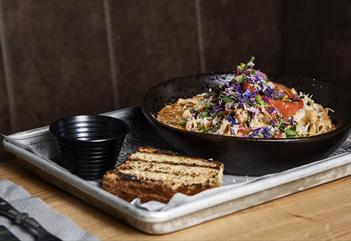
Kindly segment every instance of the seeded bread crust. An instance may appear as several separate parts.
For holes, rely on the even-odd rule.
[[[200,177],[205,180],[202,183],[198,182],[199,177],[195,183],[195,176],[194,178],[194,182],[181,183],[182,177],[181,176],[173,181],[168,179],[164,181],[151,179],[145,174],[144,175],[140,174],[141,170],[130,169],[130,162],[135,161],[129,158],[122,164],[115,169],[116,170],[109,171],[104,175],[103,184],[103,189],[129,202],[138,197],[143,202],[147,202],[152,200],[167,203],[174,194],[178,192],[189,195],[193,195],[207,189],[220,186],[221,179],[223,174],[223,164],[218,162],[214,162],[203,159],[195,158],[190,158],[198,162],[201,161],[204,165],[210,167],[201,167],[203,169],[209,169],[207,173],[211,173],[211,176]],[[170,161],[175,157],[183,157],[167,151],[163,151],[150,147],[141,147],[134,153],[131,156],[136,153],[146,153],[163,154],[169,156]],[[167,174],[159,173],[160,176],[164,175],[167,179]],[[125,170],[129,170],[131,174],[126,174]],[[154,165],[163,165],[155,163]],[[181,164],[173,164],[175,166]],[[216,176],[212,173],[216,172]],[[188,176],[186,180],[190,180]]]

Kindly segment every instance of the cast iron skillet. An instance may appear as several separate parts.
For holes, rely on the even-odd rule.
[[[325,107],[331,107],[334,111],[331,117],[337,128],[332,132],[312,137],[288,139],[261,139],[224,136],[191,132],[170,127],[156,120],[156,113],[167,104],[175,102],[180,97],[187,98],[212,89],[218,88],[226,77],[230,77],[233,73],[219,73],[215,74],[202,74],[179,78],[160,83],[152,88],[145,94],[142,105],[142,111],[146,117],[168,144],[172,146],[177,152],[189,155],[210,158],[224,162],[225,173],[243,175],[260,175],[282,171],[327,157],[345,141],[351,131],[351,98],[347,91],[309,78],[297,77],[293,78],[269,75],[271,80],[313,95],[313,99]]]

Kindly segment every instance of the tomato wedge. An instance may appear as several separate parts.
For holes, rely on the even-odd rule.
[[[276,83],[272,81],[271,81],[274,85],[275,88],[280,91],[287,95],[290,100],[293,102],[289,102],[281,100],[277,100],[269,98],[266,98],[271,105],[278,110],[283,117],[284,118],[288,118],[293,116],[297,113],[296,112],[303,108],[303,101],[297,96],[287,87],[281,84]],[[244,82],[242,86],[242,87],[245,92],[248,88],[251,92],[255,92],[256,90],[253,84],[246,82]]]
[[[290,100],[293,102],[289,102],[281,100],[276,100],[268,98],[268,102],[279,111],[283,118],[288,118],[294,116],[298,110],[299,111],[302,107],[303,109],[303,101],[296,95],[287,87],[281,84],[271,81],[276,89],[282,92],[286,95],[287,95]]]
[[[287,102],[280,100],[276,100],[268,98],[268,102],[275,108],[278,110],[283,117],[284,118],[288,118],[294,116],[298,110],[299,111],[302,107],[303,109],[303,102],[301,99],[294,102]]]
[[[253,84],[246,82],[245,81],[242,85],[243,92],[244,91],[246,91],[248,89],[251,91],[249,92],[253,92],[252,93],[256,91],[256,90]]]

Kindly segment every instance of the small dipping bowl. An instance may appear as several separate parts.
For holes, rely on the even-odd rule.
[[[56,138],[61,153],[62,159],[61,166],[62,166],[71,172],[86,180],[97,180],[101,179],[105,172],[114,167],[115,165],[125,137],[129,130],[128,126],[124,121],[111,117],[99,115],[80,115],[76,116],[68,117],[58,120],[51,124],[49,130]]]

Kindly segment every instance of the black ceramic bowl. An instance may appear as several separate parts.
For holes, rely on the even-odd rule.
[[[185,154],[215,159],[224,163],[226,173],[242,175],[260,175],[278,172],[292,168],[327,157],[343,143],[350,133],[351,125],[351,99],[347,90],[338,88],[312,79],[300,77],[292,78],[280,76],[276,77],[269,75],[271,80],[313,95],[313,99],[324,106],[332,108],[334,112],[331,117],[337,128],[332,132],[312,137],[288,139],[264,139],[233,137],[199,133],[182,130],[168,126],[156,120],[156,113],[167,104],[175,102],[180,97],[187,98],[203,92],[207,92],[210,88],[214,89],[219,87],[225,78],[229,78],[233,73],[221,73],[219,74],[203,74],[179,78],[161,83],[150,89],[144,96],[142,107],[143,113],[164,139],[178,152]]]
[[[68,170],[87,180],[94,180],[101,179],[104,173],[108,170],[113,168],[115,164],[125,137],[129,129],[128,125],[122,121],[112,117],[97,115],[83,115],[79,116],[68,117],[57,121],[50,125],[50,131],[56,138],[62,158],[62,166]]]

